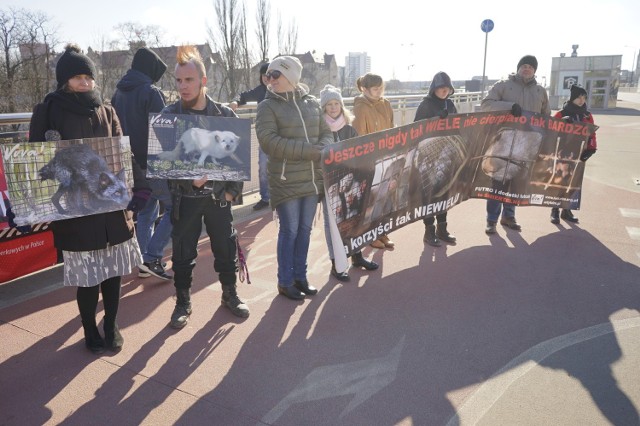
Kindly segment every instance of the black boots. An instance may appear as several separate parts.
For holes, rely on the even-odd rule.
[[[521,227],[517,222],[515,218],[516,217],[502,217],[500,220],[500,224],[510,229],[517,231],[521,231]]]
[[[355,253],[351,256],[352,266],[355,267],[359,267],[369,271],[378,269],[379,265],[374,261],[370,261],[364,258],[361,251]]]
[[[101,336],[94,320],[93,322],[87,321],[88,322],[83,321],[82,323],[84,332],[85,344],[90,351],[95,354],[100,354],[104,353],[105,347],[105,342]]]
[[[113,321],[109,321],[105,315],[104,322],[104,336],[105,344],[106,348],[116,353],[121,351],[123,346],[124,340],[114,319]]]
[[[277,285],[278,293],[290,299],[295,300],[303,300],[306,294],[301,291],[295,286],[283,286]]]
[[[235,284],[230,285],[222,285],[222,292],[221,304],[228,308],[233,314],[239,317],[245,318],[249,317],[250,312],[247,305],[242,301],[238,297]]]
[[[439,239],[447,243],[454,244],[456,243],[456,237],[450,234],[447,230],[447,222],[439,222],[438,224],[437,222],[436,237]]]
[[[425,231],[423,239],[424,242],[432,246],[436,247],[440,247],[441,245],[440,240],[437,238],[436,233],[436,229],[435,225],[425,225]]]
[[[496,227],[496,222],[488,220],[487,221],[485,229],[485,233],[491,235],[491,234],[495,234],[497,232]]]
[[[345,282],[350,281],[350,278],[347,272],[348,271],[338,272],[335,268],[335,260],[331,259],[332,266],[331,270],[331,274],[335,277],[340,281]]]
[[[192,309],[190,299],[190,288],[176,288],[176,305],[172,314],[170,322],[170,326],[176,329],[180,329],[186,326],[188,322],[190,314],[192,313]]]
[[[311,286],[307,280],[295,280],[294,283],[293,287],[294,287],[298,290],[306,295],[313,295],[317,294],[318,290],[315,287]]]
[[[570,209],[563,209],[561,213],[561,218],[566,221],[569,222],[574,223],[578,223],[579,221],[577,217],[575,217]]]
[[[568,222],[573,223],[578,223],[579,221],[577,217],[575,217],[570,209],[562,209],[561,214],[559,208],[551,208],[550,222],[553,224],[560,224],[560,218]]]

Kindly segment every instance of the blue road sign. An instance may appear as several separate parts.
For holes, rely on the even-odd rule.
[[[494,23],[492,20],[488,19],[482,21],[481,26],[482,31],[486,33],[491,32],[494,27]]]

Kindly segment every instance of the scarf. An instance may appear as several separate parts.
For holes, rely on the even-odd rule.
[[[334,119],[329,116],[329,115],[325,113],[324,115],[325,121],[330,128],[332,132],[337,132],[341,129],[347,124],[343,113],[338,118]]]
[[[45,96],[45,101],[52,101],[62,109],[84,116],[92,116],[97,108],[102,105],[102,100],[98,91],[94,90],[87,92],[70,92],[60,89]]]

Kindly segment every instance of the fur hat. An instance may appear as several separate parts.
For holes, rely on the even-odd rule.
[[[531,55],[526,55],[522,57],[518,63],[516,71],[519,70],[522,65],[526,64],[532,66],[534,69],[534,71],[537,70],[538,64],[538,62],[535,56]]]
[[[296,86],[300,81],[302,70],[302,65],[298,58],[291,56],[281,56],[274,59],[269,65],[268,70],[277,70],[281,72],[287,79],[292,85]]]
[[[95,80],[97,76],[97,73],[95,65],[89,57],[83,54],[78,46],[73,44],[69,44],[65,47],[65,51],[60,57],[56,65],[56,71],[57,89],[59,89],[73,77],[77,75],[89,75]]]
[[[146,47],[142,47],[136,51],[132,63],[131,68],[141,72],[148,76],[154,83],[160,80],[167,68],[166,63],[154,52]]]
[[[332,85],[328,83],[320,92],[320,105],[323,110],[328,102],[332,100],[337,100],[344,108],[344,105],[340,90]]]
[[[581,96],[587,96],[587,92],[584,88],[577,84],[573,84],[570,88],[570,97],[569,101],[571,102]]]

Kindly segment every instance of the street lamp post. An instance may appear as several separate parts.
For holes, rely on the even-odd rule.
[[[635,87],[635,71],[637,67],[636,58],[636,54],[638,49],[634,46],[625,45],[625,47],[629,47],[634,49],[633,58],[633,62],[631,70],[631,87]]]
[[[481,95],[481,99],[484,99],[484,94],[486,82],[486,73],[485,75],[486,67],[487,46],[488,42],[488,34],[494,27],[493,21],[489,19],[485,19],[481,24],[481,29],[485,34],[485,48],[484,52],[483,73],[482,80]]]

